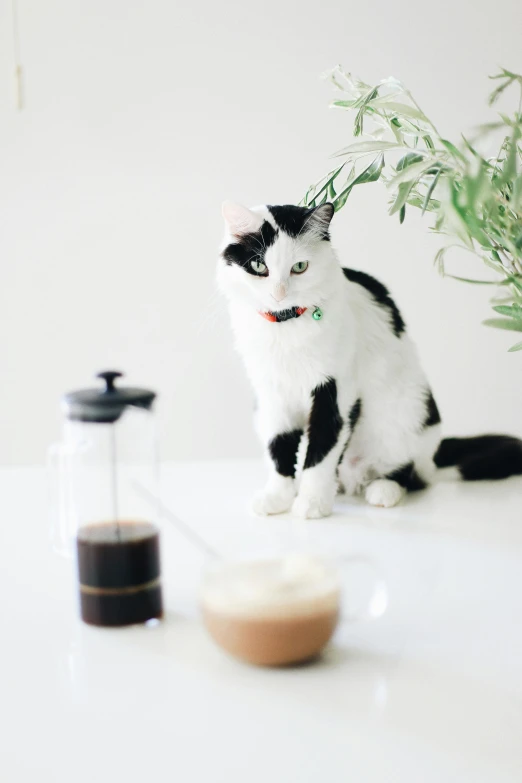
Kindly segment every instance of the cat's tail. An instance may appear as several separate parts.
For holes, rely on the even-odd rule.
[[[481,435],[483,436],[445,438],[441,442],[434,456],[434,461],[437,467],[441,469],[439,478],[459,478],[466,481],[503,479],[515,475],[522,475],[522,440],[515,437],[504,435]]]

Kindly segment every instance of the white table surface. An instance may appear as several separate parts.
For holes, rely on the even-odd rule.
[[[0,779],[6,783],[119,782],[240,783],[371,783],[514,783],[522,779],[522,479],[495,484],[439,485],[391,510],[370,509],[357,501],[341,502],[330,520],[308,522],[304,533],[285,518],[254,520],[245,509],[264,472],[256,462],[164,465],[164,500],[227,555],[273,547],[279,540],[290,547],[296,536],[306,547],[343,556],[360,551],[378,560],[389,581],[390,607],[384,618],[369,624],[341,624],[331,649],[318,664],[287,670],[256,669],[229,659],[207,638],[198,620],[196,592],[203,559],[168,524],[162,534],[166,620],[155,627],[109,630],[86,627],[76,619],[68,563],[49,549],[46,486],[44,470],[10,469],[0,471],[0,662]]]

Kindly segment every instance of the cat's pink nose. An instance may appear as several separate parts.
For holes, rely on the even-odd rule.
[[[286,297],[287,293],[287,286],[283,283],[277,283],[273,288],[272,293],[272,297],[278,302],[282,301]]]

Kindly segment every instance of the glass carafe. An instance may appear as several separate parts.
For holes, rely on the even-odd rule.
[[[54,485],[53,544],[58,551],[75,558],[81,618],[87,623],[102,626],[119,626],[145,622],[162,616],[159,534],[153,507],[139,494],[142,487],[157,493],[157,457],[153,406],[156,395],[151,390],[115,385],[122,373],[109,371],[98,374],[105,386],[71,392],[63,396],[64,425],[62,442],[51,447],[49,458]]]

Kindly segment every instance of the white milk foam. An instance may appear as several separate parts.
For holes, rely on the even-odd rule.
[[[335,568],[318,558],[300,554],[294,554],[282,559],[229,563],[219,566],[207,575],[203,587],[202,600],[205,610],[257,619],[262,618],[303,616],[338,610],[340,595],[339,577]]]

